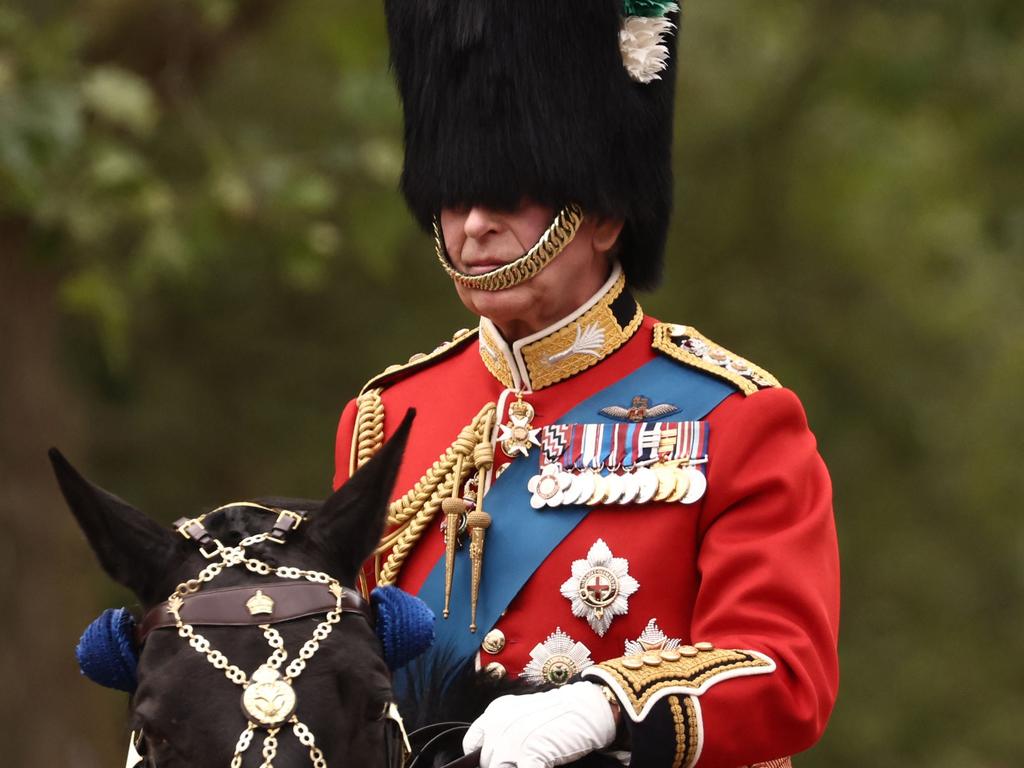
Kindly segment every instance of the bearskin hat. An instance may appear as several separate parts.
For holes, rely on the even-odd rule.
[[[659,280],[672,201],[671,144],[678,6],[657,0],[385,0],[392,63],[405,113],[405,160],[400,186],[413,214],[426,229],[441,208],[477,204],[509,209],[526,197],[556,209],[575,201],[587,212],[622,217],[625,221],[619,257],[631,287],[652,289]]]

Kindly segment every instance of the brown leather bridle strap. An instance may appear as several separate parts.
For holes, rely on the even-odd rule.
[[[338,602],[326,584],[290,580],[215,589],[206,589],[186,596],[180,612],[183,622],[193,625],[218,626],[241,626],[271,624],[323,613],[333,610]],[[167,602],[163,602],[148,610],[137,628],[136,638],[140,646],[151,631],[156,629],[176,626],[175,620],[167,609]],[[360,614],[373,626],[373,615],[369,604],[359,593],[346,587],[343,591],[341,601],[343,612]],[[259,608],[262,601],[252,601],[258,592],[274,602],[270,612],[253,613],[250,605]]]

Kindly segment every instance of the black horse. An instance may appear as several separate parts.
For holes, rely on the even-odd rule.
[[[282,499],[263,500],[257,507],[297,511],[305,522],[295,526],[295,516],[283,518],[283,528],[292,527],[285,547],[266,538],[245,545],[245,557],[267,565],[269,574],[255,573],[242,564],[224,568],[209,584],[193,582],[196,596],[230,592],[224,588],[273,584],[279,565],[325,574],[344,586],[345,609],[294,680],[295,718],[306,727],[325,764],[375,767],[401,764],[401,734],[393,717],[391,680],[381,644],[353,589],[358,569],[373,550],[382,533],[385,512],[411,420],[411,413],[387,445],[324,503]],[[152,768],[226,768],[234,763],[240,735],[249,730],[251,743],[236,765],[260,765],[268,729],[249,725],[259,707],[276,706],[264,700],[246,710],[239,703],[242,687],[215,666],[209,654],[215,650],[247,676],[266,664],[272,648],[261,626],[200,626],[198,621],[193,631],[209,642],[190,643],[173,626],[150,630],[141,649],[137,670],[138,685],[131,699],[131,728],[144,736],[139,750]],[[161,526],[128,504],[86,481],[55,449],[50,455],[62,492],[106,573],[136,594],[144,611],[151,612],[176,592],[190,598],[189,583],[212,564],[225,561],[218,548],[230,553],[248,538],[267,532],[280,521],[247,505],[230,506],[205,519],[206,542],[190,541],[178,531]],[[278,669],[282,674],[325,619],[327,608],[322,613],[273,624],[288,656]],[[283,722],[275,737],[273,765],[279,768],[317,764],[309,743],[301,744],[292,722]],[[153,615],[173,624],[175,618],[162,606]],[[290,574],[293,584],[316,587],[318,583]],[[321,578],[320,590],[331,603],[330,585]],[[270,687],[269,698],[289,693]],[[246,680],[246,688],[255,688],[255,680]],[[343,592],[335,587],[340,607]]]
[[[179,521],[175,530],[163,527],[119,498],[88,482],[54,449],[50,455],[63,495],[107,574],[137,595],[145,616],[132,639],[142,652],[129,662],[138,681],[131,698],[131,728],[146,768],[234,768],[268,764],[277,768],[343,766],[394,768],[437,768],[457,759],[459,766],[476,766],[475,755],[459,760],[464,729],[496,696],[538,690],[514,681],[497,682],[471,670],[446,683],[445,660],[435,655],[429,665],[421,659],[401,670],[405,700],[397,703],[415,730],[407,741],[396,709],[390,669],[405,661],[393,645],[406,643],[414,623],[397,610],[387,614],[378,602],[375,634],[369,609],[354,590],[356,574],[381,537],[387,506],[413,415],[411,411],[390,441],[338,491],[324,502],[277,498],[228,505],[207,516]],[[323,637],[294,680],[294,717],[314,739],[302,743],[292,721],[281,718],[276,730],[258,722],[260,712],[239,701],[243,689],[257,689],[257,670],[266,666],[272,649],[267,640],[276,632],[288,657],[277,664],[277,674],[287,671],[317,631]],[[238,619],[238,603],[260,589],[311,592],[304,584],[328,598],[319,611],[298,611],[303,615],[274,622],[268,635],[261,615]],[[207,599],[206,621],[189,619],[186,606],[176,615],[193,629],[183,637],[169,609],[177,594],[186,605],[193,596]],[[322,624],[333,605],[327,580],[340,586],[337,596],[339,618],[325,637]],[[237,560],[240,547],[257,572],[240,562],[224,567],[208,582],[198,578],[213,566]],[[580,767],[618,765],[612,758],[594,754],[572,764]],[[266,761],[267,734],[274,731],[272,760]],[[234,600],[234,615],[224,616],[225,596]],[[291,583],[282,585],[278,568],[290,569]],[[271,686],[265,700],[290,693]],[[391,635],[381,635],[382,618],[392,622]],[[218,651],[224,656],[220,669],[213,664],[210,654]],[[319,581],[308,582],[301,573],[323,574]],[[250,739],[243,751],[238,737]],[[234,666],[239,679],[228,679]]]

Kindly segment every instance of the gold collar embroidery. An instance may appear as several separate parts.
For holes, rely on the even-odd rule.
[[[479,340],[480,355],[486,367],[506,388],[521,391],[535,391],[564,380],[593,366],[623,345],[638,329],[643,317],[643,311],[626,289],[624,276],[620,266],[616,265],[607,281],[591,299],[571,314],[551,326],[508,345],[492,322],[486,318],[481,318]]]

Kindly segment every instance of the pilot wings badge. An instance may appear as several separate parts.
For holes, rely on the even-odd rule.
[[[666,417],[678,413],[681,409],[674,405],[667,403],[656,404],[652,406],[648,397],[641,395],[633,396],[630,407],[626,408],[619,406],[611,406],[600,409],[599,414],[618,421],[638,423]]]

